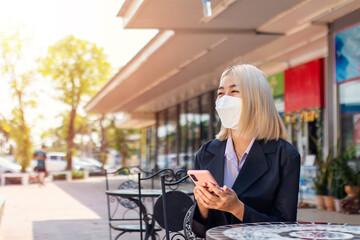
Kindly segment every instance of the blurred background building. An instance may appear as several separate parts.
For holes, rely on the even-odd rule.
[[[211,0],[211,16],[208,10],[203,15],[203,4],[201,0],[126,0],[118,14],[127,29],[159,29],[157,35],[92,98],[86,106],[86,111],[95,113],[124,112],[125,116],[117,126],[123,128],[141,128],[141,164],[146,167],[175,167],[192,168],[194,155],[201,145],[214,138],[220,127],[220,122],[214,110],[214,105],[219,78],[223,70],[230,65],[244,63],[255,64],[267,74],[277,108],[285,123],[290,141],[297,147],[303,159],[317,154],[319,143],[323,148],[323,152],[328,152],[329,148],[335,147],[339,137],[342,151],[360,145],[360,0]]]

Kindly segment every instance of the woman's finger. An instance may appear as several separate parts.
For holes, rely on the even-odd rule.
[[[215,200],[219,197],[212,192],[214,191],[212,191],[208,188],[201,188],[202,193],[205,195],[206,195],[207,198],[213,201],[217,201]]]
[[[202,205],[207,208],[210,208],[209,204],[202,198],[200,196],[199,199],[197,201]]]
[[[214,187],[214,186],[208,189],[213,192],[213,193],[221,198],[222,198],[226,197],[226,193],[220,188],[220,190],[218,187]]]
[[[212,202],[215,200],[213,199],[215,195],[213,195],[213,194],[209,192],[207,188],[199,187],[198,189],[198,193],[201,198],[208,203]]]

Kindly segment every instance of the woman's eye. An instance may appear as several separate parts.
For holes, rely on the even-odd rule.
[[[223,95],[223,94],[224,93],[220,92],[219,91],[218,96]]]
[[[239,93],[239,91],[237,90],[233,90],[232,93]]]

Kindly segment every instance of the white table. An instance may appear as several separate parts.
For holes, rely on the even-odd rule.
[[[1,175],[1,185],[5,185],[6,178],[19,178],[20,176],[21,180],[21,183],[24,185],[28,185],[29,179],[29,174],[27,173],[5,173]]]
[[[206,232],[206,240],[234,240],[232,239],[241,240],[287,240],[304,239],[311,240],[309,239],[317,240],[324,239],[328,240],[351,239],[353,240],[360,239],[360,225],[346,224],[324,223],[294,222],[271,222],[267,223],[260,223],[242,224],[226,225],[213,228]]]

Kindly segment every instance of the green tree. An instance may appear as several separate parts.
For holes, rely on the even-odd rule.
[[[122,166],[127,166],[127,162],[129,159],[138,149],[139,144],[132,144],[132,142],[129,137],[132,135],[141,133],[139,129],[124,129],[116,127],[115,121],[115,117],[113,117],[110,122],[110,124],[106,127],[107,129],[107,139],[109,147],[110,147],[117,150],[120,154],[122,159]]]
[[[39,71],[45,76],[49,76],[55,81],[57,90],[61,92],[59,99],[70,107],[69,120],[66,127],[67,159],[68,162],[67,169],[71,170],[72,152],[74,147],[75,123],[78,109],[81,105],[84,96],[89,96],[93,95],[101,84],[105,82],[108,78],[111,70],[110,65],[107,61],[102,49],[97,47],[96,44],[83,40],[77,39],[71,35],[59,41],[48,48],[47,56],[40,61],[40,66]]]
[[[0,62],[0,68],[3,75],[8,79],[12,96],[15,100],[17,102],[12,111],[12,117],[8,122],[10,129],[10,138],[14,140],[16,144],[15,157],[22,167],[22,172],[24,172],[29,165],[32,157],[32,145],[30,133],[30,129],[26,121],[25,114],[25,109],[29,106],[33,107],[37,104],[33,99],[34,95],[28,91],[31,82],[34,78],[34,73],[30,71],[26,70],[25,56],[25,52],[26,47],[29,42],[29,38],[25,36],[25,28],[18,25],[13,28],[1,33],[0,38],[0,51],[1,55]]]
[[[66,150],[66,140],[65,142],[66,135],[63,126],[58,126],[60,127],[51,128],[44,131],[41,136],[42,142],[52,142],[52,145],[47,147],[47,151],[52,152],[52,151],[57,152],[65,152]]]
[[[65,112],[58,115],[62,120],[63,125],[53,128],[48,129],[42,133],[42,141],[45,142],[49,141],[52,142],[52,146],[48,147],[48,150],[53,151],[60,151],[62,152],[67,150],[66,143],[66,137],[68,133],[66,126],[70,125],[69,124],[69,119],[70,115],[68,110]],[[89,135],[89,128],[93,127],[94,123],[88,119],[88,115],[82,116],[84,115],[76,114],[74,125],[74,141],[72,151],[72,155],[76,154],[77,152],[82,150],[86,147],[83,141],[83,136],[88,136],[91,138]]]

